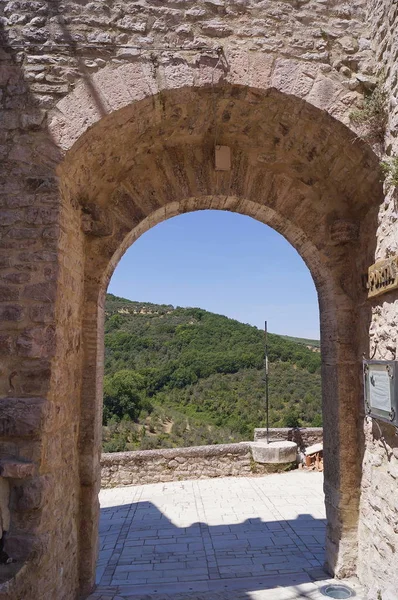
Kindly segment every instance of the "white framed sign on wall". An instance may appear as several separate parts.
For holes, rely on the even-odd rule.
[[[398,361],[365,360],[363,364],[364,384],[365,410],[367,415],[389,423],[398,427]]]

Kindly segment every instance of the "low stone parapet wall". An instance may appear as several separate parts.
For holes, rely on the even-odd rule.
[[[205,478],[262,474],[285,470],[291,465],[272,465],[258,464],[253,461],[250,443],[229,444],[182,448],[164,449],[103,454],[101,459],[102,473],[101,484],[103,488],[130,485]]]
[[[262,474],[286,470],[291,465],[281,464],[257,464],[253,459],[250,442],[239,443],[192,447],[151,450],[102,454],[101,461],[102,472],[101,483],[103,488],[191,479]],[[271,428],[269,432],[271,441],[294,441],[300,450],[323,440],[323,428]],[[254,437],[255,441],[265,440],[266,435],[266,429],[256,428]]]
[[[306,428],[269,428],[269,441],[292,441],[296,443],[299,450],[303,450],[307,447],[315,444],[323,442],[323,428],[310,427]],[[262,441],[266,439],[266,428],[256,428],[254,431],[254,441]]]

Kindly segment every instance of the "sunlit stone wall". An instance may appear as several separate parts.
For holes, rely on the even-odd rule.
[[[381,597],[395,598],[398,588],[398,573],[397,564],[398,542],[398,436],[394,427],[365,418],[361,508],[359,530],[359,576],[369,589],[369,599]],[[398,156],[398,4],[393,0],[372,0],[369,4],[369,21],[372,25],[371,32],[379,80],[384,84],[387,93],[386,108],[389,116],[385,147],[387,156]],[[366,351],[367,356],[382,360],[398,360],[398,293],[394,291],[380,296],[371,301],[371,320],[369,346]],[[375,261],[398,254],[398,190],[385,184],[385,202],[380,206],[377,244],[375,248]]]

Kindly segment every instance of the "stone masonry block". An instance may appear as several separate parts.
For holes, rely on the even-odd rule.
[[[43,398],[4,398],[0,400],[0,437],[23,437],[38,438],[40,436],[44,422],[44,418],[46,402]]]

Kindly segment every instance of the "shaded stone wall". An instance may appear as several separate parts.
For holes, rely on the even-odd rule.
[[[283,464],[277,465],[265,465],[254,463],[249,443],[232,444],[142,451],[103,454],[101,458],[102,475],[101,480],[101,486],[105,488],[119,486],[192,479],[273,473],[279,471],[284,471],[289,465]]]
[[[5,543],[5,551],[20,563],[29,560],[14,580],[0,586],[0,598],[52,597],[70,599],[77,595],[77,522],[73,519],[78,507],[78,479],[76,407],[80,391],[79,369],[72,369],[73,356],[79,357],[78,344],[73,348],[64,345],[64,333],[68,327],[80,329],[78,302],[71,312],[60,305],[60,291],[65,300],[65,290],[73,289],[77,299],[81,293],[81,250],[68,243],[67,249],[59,240],[64,217],[76,226],[77,214],[64,215],[54,168],[62,156],[45,131],[45,114],[33,97],[15,52],[6,53],[7,45],[2,43],[0,64],[1,100],[1,134],[0,201],[1,209],[0,258],[1,270],[0,313],[1,326],[0,347],[1,360],[0,447],[1,458],[33,463],[34,468],[23,476],[9,475],[11,524]],[[53,359],[56,354],[65,368],[54,369]]]
[[[398,550],[398,440],[394,427],[365,418],[364,425],[364,445],[361,506],[359,529],[359,576],[369,590],[369,598],[373,600],[380,592],[383,599],[396,597],[398,586],[397,554]],[[398,156],[398,4],[393,0],[372,0],[370,4],[369,21],[372,25],[372,42],[381,80],[385,82],[389,119],[385,147],[386,154]],[[378,359],[398,360],[398,295],[395,290],[371,301],[371,322],[369,340],[364,346],[365,355]],[[375,250],[375,260],[398,254],[398,190],[385,187],[385,200],[379,211],[378,241]]]

